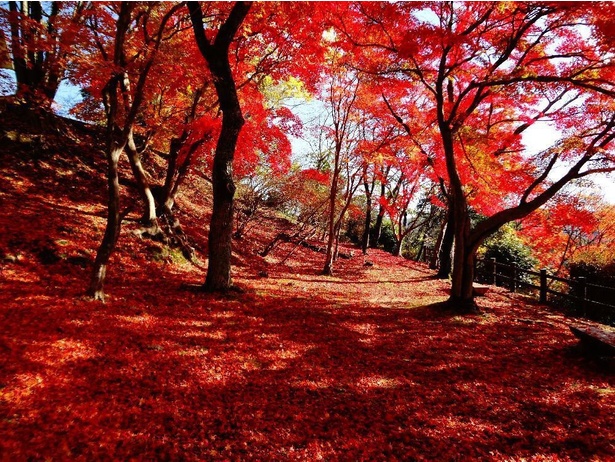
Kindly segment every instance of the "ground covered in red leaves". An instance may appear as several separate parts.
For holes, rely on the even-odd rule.
[[[603,363],[582,355],[563,315],[497,289],[480,299],[482,314],[459,316],[443,310],[439,303],[447,298],[447,282],[435,280],[427,267],[372,250],[369,267],[360,255],[339,261],[335,277],[320,276],[324,256],[289,243],[282,244],[265,259],[257,256],[285,221],[270,217],[236,245],[235,282],[244,290],[224,297],[202,294],[198,289],[204,278],[205,256],[194,265],[158,243],[140,239],[130,232],[136,226],[129,215],[109,271],[106,305],[83,297],[94,253],[104,228],[104,177],[100,174],[102,154],[88,151],[91,161],[78,157],[83,148],[78,140],[60,156],[51,140],[14,134],[5,128],[0,156],[0,399],[0,460],[507,460],[615,460],[615,379]],[[180,216],[199,249],[205,249],[204,185],[193,179],[194,189],[179,199]]]

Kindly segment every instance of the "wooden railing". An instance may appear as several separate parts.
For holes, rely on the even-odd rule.
[[[599,307],[613,310],[615,316],[615,281],[612,287],[590,283],[584,276],[576,279],[567,279],[548,274],[544,268],[538,272],[522,269],[517,266],[500,263],[494,259],[482,260],[485,269],[489,270],[487,283],[494,285],[505,285],[501,282],[506,282],[509,289],[513,292],[523,288],[537,290],[539,295],[539,302],[544,303],[549,303],[549,294],[577,303],[579,308],[585,312],[592,307]],[[596,291],[606,291],[611,294],[608,298],[613,303],[606,303],[592,299],[591,294]],[[564,292],[551,288],[558,283],[568,286],[568,290]]]

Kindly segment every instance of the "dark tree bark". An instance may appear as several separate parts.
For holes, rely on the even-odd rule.
[[[378,245],[382,229],[383,221],[385,213],[385,210],[382,204],[380,203],[377,217],[373,229],[372,234],[371,247],[375,249]],[[386,184],[383,182],[381,182],[380,191],[380,197],[384,197],[386,193]]]
[[[372,201],[371,194],[366,192],[366,206],[365,213],[364,228],[361,241],[361,248],[363,255],[366,255],[369,247],[369,242],[371,227]]]
[[[450,211],[454,225],[454,245],[453,268],[451,279],[451,294],[449,300],[449,304],[459,311],[472,311],[476,309],[473,296],[473,284],[475,251],[479,247],[474,248],[469,238],[471,228],[467,201],[458,172],[454,155],[453,132],[443,117],[439,115],[439,128],[442,139],[446,160],[447,171],[449,176],[450,194]],[[441,87],[439,94],[441,102],[443,100]],[[438,81],[438,86],[442,87],[443,79]],[[440,110],[438,114],[444,114]]]
[[[222,129],[217,143],[212,174],[213,194],[213,209],[209,233],[209,260],[204,289],[208,291],[228,291],[231,287],[231,258],[235,185],[233,179],[233,162],[237,141],[244,121],[231,68],[228,54],[230,45],[235,35],[249,11],[251,2],[236,2],[229,15],[220,28],[212,43],[205,36],[202,11],[198,2],[187,2],[196,42],[205,60],[212,75],[222,114]]]
[[[454,233],[454,217],[450,208],[447,212],[447,220],[446,220],[444,233],[441,242],[438,253],[439,263],[439,269],[437,275],[438,278],[443,279],[448,279],[452,268],[452,258],[451,258],[453,247],[455,234]]]

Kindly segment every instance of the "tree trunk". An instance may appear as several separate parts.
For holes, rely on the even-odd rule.
[[[422,260],[426,261],[427,259],[425,254],[426,252],[425,245],[425,241],[426,237],[424,234],[420,244],[419,249],[416,256],[416,260],[417,262],[421,262]]]
[[[143,224],[149,228],[148,233],[152,235],[156,235],[160,232],[156,217],[156,203],[148,182],[146,173],[142,165],[138,151],[135,144],[132,132],[129,135],[126,149],[132,171],[140,194],[144,202],[144,212],[141,220]]]
[[[209,259],[205,285],[205,290],[211,292],[228,290],[232,287],[231,272],[231,260],[235,185],[233,180],[232,169],[233,157],[236,143],[243,121],[240,115],[240,120],[235,120],[225,126],[224,122],[218,146],[216,150],[212,175],[213,185],[213,209],[210,226],[208,247],[209,251]]]
[[[371,219],[372,207],[372,201],[371,194],[366,193],[366,208],[365,215],[364,228],[361,243],[362,241],[361,248],[363,255],[366,255],[369,246],[370,234]]]
[[[373,229],[372,234],[371,247],[375,249],[378,245],[382,229],[384,215],[385,211],[384,207],[380,204],[379,210]]]
[[[438,268],[438,260],[439,262],[438,256],[442,245],[445,227],[446,227],[447,220],[442,220],[442,222],[436,241],[431,257],[429,264],[429,268],[434,270]],[[450,256],[450,250],[449,253]]]
[[[180,186],[187,174],[189,168],[192,162],[192,158],[195,152],[205,140],[198,140],[190,145],[186,156],[182,163],[178,167],[178,159],[180,151],[184,147],[189,137],[189,127],[195,119],[198,106],[207,85],[205,84],[195,91],[190,112],[186,117],[184,123],[184,127],[180,136],[171,139],[168,158],[167,170],[161,196],[159,199],[159,210],[156,211],[158,216],[167,215],[171,216],[177,193]]]
[[[121,221],[120,213],[119,182],[118,167],[119,159],[124,147],[121,143],[115,143],[107,150],[108,174],[108,214],[106,227],[104,236],[96,256],[90,284],[87,294],[97,300],[104,301],[104,291],[103,287],[106,274],[106,269],[111,255],[117,242],[120,233]]]
[[[177,161],[182,142],[181,138],[173,138],[170,143],[167,168],[164,185],[163,186],[159,204],[160,210],[158,210],[157,215],[170,214],[174,204],[174,197],[172,193],[177,173]]]
[[[337,194],[337,153],[336,156],[336,164],[332,181],[329,199],[329,209],[328,238],[327,243],[325,264],[323,270],[323,275],[332,275],[333,273],[334,252],[335,236],[335,205]]]
[[[447,214],[447,220],[438,255],[439,261],[440,263],[437,278],[442,279],[448,279],[452,268],[452,264],[451,253],[452,253],[455,236],[454,217],[450,208]]]
[[[396,243],[392,254],[393,256],[400,257],[402,252],[401,253],[402,249],[403,238],[399,238],[401,239],[396,239]]]
[[[456,240],[455,251],[455,262],[453,270],[451,293],[449,303],[456,311],[467,312],[476,310],[476,306],[474,301],[473,286],[475,267],[475,248],[467,245],[458,245]]]
[[[240,131],[244,122],[227,54],[220,53],[213,56],[208,60],[223,113],[222,128],[217,144],[214,158],[212,174],[213,198],[213,209],[210,226],[208,243],[209,257],[207,272],[204,289],[209,292],[226,291],[232,287],[231,272],[231,264],[235,185],[233,178],[233,165],[234,155]]]
[[[474,294],[473,287],[475,267],[475,257],[478,243],[473,243],[470,239],[470,220],[466,209],[465,218],[460,214],[455,217],[457,219],[461,218],[463,225],[457,227],[455,238],[455,242],[454,261],[451,285],[451,295],[448,302],[456,311],[465,312],[471,312],[476,311],[477,307],[474,301]]]
[[[187,2],[196,42],[202,55],[205,59],[212,75],[222,114],[222,128],[217,142],[212,173],[213,199],[213,209],[208,239],[209,259],[204,289],[210,292],[227,291],[232,287],[231,274],[231,260],[235,185],[233,179],[233,160],[239,134],[244,122],[236,87],[228,56],[230,44],[251,7],[251,2],[236,2],[225,22],[221,25],[215,38],[211,44],[205,33],[203,27],[203,15],[199,2]]]

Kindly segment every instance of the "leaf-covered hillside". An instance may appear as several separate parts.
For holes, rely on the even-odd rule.
[[[223,296],[202,293],[210,200],[208,183],[195,176],[178,199],[178,214],[196,252],[193,264],[165,244],[136,235],[138,210],[128,210],[120,240],[109,267],[107,303],[94,302],[84,296],[96,248],[105,226],[104,161],[94,131],[68,122],[23,118],[4,112],[1,122],[0,171],[0,459],[10,461],[43,460],[390,460],[614,460],[615,382],[608,369],[580,352],[563,316],[496,288],[481,299],[482,315],[458,316],[441,307],[448,296],[449,282],[435,279],[426,266],[370,249],[368,267],[358,251],[350,259],[340,259],[334,277],[320,275],[324,255],[292,242],[283,242],[266,257],[258,255],[289,223],[267,211],[234,247],[234,280],[241,290]],[[129,198],[137,194],[129,184],[123,186]]]

